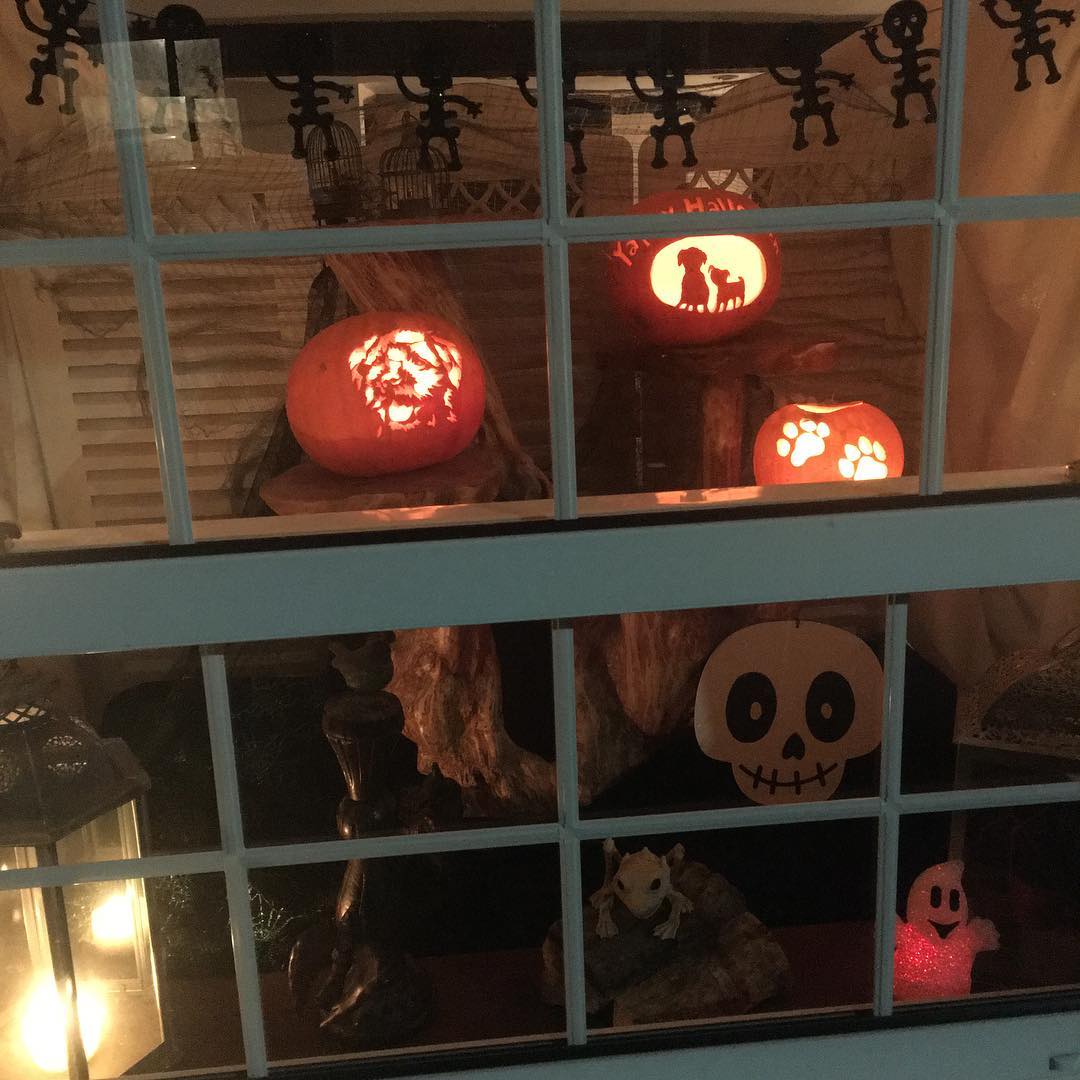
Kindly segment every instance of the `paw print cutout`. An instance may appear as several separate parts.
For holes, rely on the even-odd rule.
[[[845,456],[838,463],[839,472],[846,479],[859,481],[886,478],[888,474],[885,449],[881,443],[876,440],[872,441],[866,436],[859,436],[855,444],[845,443],[844,452]]]
[[[812,458],[820,456],[825,452],[825,441],[831,433],[828,423],[802,419],[797,426],[794,421],[786,421],[782,428],[782,437],[777,440],[776,449],[779,456],[790,460],[791,465],[797,468],[803,465]]]

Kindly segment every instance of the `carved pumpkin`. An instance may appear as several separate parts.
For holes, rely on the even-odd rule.
[[[763,804],[817,801],[832,797],[841,781],[847,760],[870,753],[880,744],[884,672],[875,654],[861,638],[837,627],[805,620],[756,623],[734,632],[717,647],[705,665],[697,690],[694,712],[695,736],[705,755],[730,764],[736,784],[748,799]]]
[[[610,291],[617,310],[646,340],[657,345],[704,344],[738,334],[757,322],[773,305],[780,288],[780,246],[774,234],[719,234],[671,239],[618,241],[607,250]],[[679,214],[713,210],[737,210],[755,208],[751,200],[728,192],[687,190],[658,193],[636,204],[631,212]]]
[[[759,429],[754,446],[754,474],[758,485],[855,480],[874,480],[903,475],[904,451],[901,436],[892,420],[881,410],[864,402],[857,401],[836,405],[790,404],[772,413]]]
[[[286,410],[289,423],[300,445],[317,464],[334,473],[362,477],[414,470],[450,459],[471,444],[484,417],[485,389],[482,365],[466,334],[438,317],[415,312],[375,311],[341,320],[314,336],[300,351],[290,371],[286,391]]]

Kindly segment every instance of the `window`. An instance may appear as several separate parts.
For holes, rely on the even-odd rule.
[[[1064,22],[1026,61],[1033,88],[1015,89],[1004,5],[907,6],[936,80],[901,98],[880,46],[901,32],[849,4],[750,21],[709,4],[611,14],[576,0],[488,12],[434,3],[407,16],[360,6],[208,4],[134,19],[114,0],[80,11],[70,49],[38,44],[72,12],[22,3],[6,15],[5,179],[0,188],[3,395],[0,680],[0,924],[7,975],[0,990],[0,1077],[319,1073],[341,1066],[414,1073],[531,1061],[538,1075],[574,1074],[595,1050],[649,1072],[636,1038],[670,1054],[664,1069],[880,1068],[899,1077],[966,1042],[972,1071],[1019,1078],[1072,1060],[1080,969],[1076,885],[1079,515],[1074,277],[1077,170],[1068,137],[1077,37]]]

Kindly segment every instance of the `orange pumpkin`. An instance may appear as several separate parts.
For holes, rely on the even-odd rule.
[[[621,316],[646,340],[657,345],[704,344],[738,334],[757,322],[773,305],[780,289],[780,246],[774,234],[719,234],[671,239],[617,241],[606,251],[611,297]],[[716,210],[728,211],[755,208],[753,201],[729,192],[685,190],[657,193],[634,205],[631,212],[643,214],[661,213],[674,215]]]
[[[754,446],[754,475],[759,485],[850,480],[859,481],[901,476],[903,471],[904,451],[901,436],[892,420],[880,409],[861,401],[834,405],[790,404],[772,412],[759,429]]]
[[[463,331],[435,316],[417,312],[375,311],[341,320],[314,336],[300,351],[289,373],[286,391],[286,415],[299,444],[316,463],[332,472],[348,476],[363,477],[414,470],[453,458],[472,442],[483,419],[485,400],[484,371],[473,345]]]

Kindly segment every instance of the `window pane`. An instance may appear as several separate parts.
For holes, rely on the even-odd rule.
[[[787,6],[798,14],[779,16],[729,4],[705,4],[687,0],[657,8],[634,2],[616,14],[593,0],[570,0],[562,6],[564,66],[571,78],[566,97],[567,173],[582,190],[574,210],[585,215],[661,211],[649,199],[659,192],[692,187],[707,195],[725,191],[760,206],[812,205],[932,197],[936,127],[924,122],[929,107],[936,113],[936,51],[931,73],[904,100],[906,127],[895,128],[900,53],[893,43],[906,28],[903,49],[937,48],[940,41],[940,10],[913,29],[872,22],[877,59],[863,40],[865,7],[814,3]],[[653,135],[654,127],[663,133],[662,144]]]
[[[309,6],[265,3],[220,5],[206,19],[156,18],[131,45],[156,222],[159,232],[262,230],[483,218],[530,218],[539,212],[536,112],[514,83],[515,72],[533,62],[532,24],[526,7],[477,15],[447,5],[439,19],[412,19],[394,5],[360,15],[334,10],[334,21]]]
[[[1069,27],[1072,13],[1047,5],[1025,8],[1026,15],[1005,0],[988,6],[969,0],[961,192],[966,196],[1069,193],[1080,189],[1080,163],[1075,136],[1075,86],[1068,79],[1080,56],[1080,36]]]
[[[950,365],[946,459],[948,486],[956,488],[1063,483],[1068,479],[1066,464],[1080,458],[1080,368],[1074,361],[1080,337],[1073,286],[1080,261],[1080,220],[1051,220],[962,224],[958,231],[952,343]]]
[[[26,867],[47,862],[52,844],[61,863],[97,862],[213,848],[220,843],[203,685],[196,651],[163,650],[66,658],[21,659],[0,664],[0,842],[13,847],[14,855],[3,860],[10,866]]]
[[[553,820],[556,808],[550,629],[546,623],[448,627],[264,643],[227,648],[226,659],[246,834],[251,844],[465,828],[510,822]],[[282,799],[283,790],[304,790],[304,799]]]
[[[899,229],[750,236],[727,235],[575,246],[571,253],[579,490],[584,514],[694,507],[711,508],[767,502],[806,502],[915,492],[920,449],[929,247],[926,229]],[[701,210],[707,201],[688,194],[671,201],[675,212]]]
[[[66,16],[80,5],[45,5],[55,13],[51,20],[39,4],[4,5],[0,20],[5,91],[3,109],[3,165],[0,169],[0,239],[69,237],[119,233],[125,230],[107,84],[109,69],[102,59],[97,7],[83,5],[74,27],[67,21],[67,46],[55,50],[46,38],[63,32]]]
[[[875,831],[873,820],[620,839],[606,858],[599,843],[583,849],[586,986],[591,1025],[602,1029],[867,1007],[872,997]]]
[[[190,495],[199,539],[545,518],[552,513],[542,262],[538,247],[444,252],[384,253],[167,266],[165,288]]]
[[[442,1047],[486,1041],[560,1037],[565,1027],[561,991],[551,1000],[541,991],[542,943],[559,914],[558,855],[553,848],[527,848],[390,858],[260,871],[251,880],[258,935],[266,912],[277,922],[274,943],[262,958],[261,981],[270,1059],[278,1063],[409,1047]],[[343,915],[336,927],[329,913],[336,902]],[[341,962],[335,970],[331,953]]]
[[[896,997],[900,1004],[1076,986],[1080,981],[1080,917],[1075,886],[1077,865],[1077,807],[1053,805],[910,817],[902,821],[899,878],[896,966]]]
[[[0,431],[0,517],[7,534],[22,533],[12,544],[15,551],[133,544],[165,541],[164,506],[138,312],[130,269],[107,266],[0,270],[0,286],[5,302],[0,309]]]
[[[574,627],[578,715],[579,786],[588,816],[706,807],[785,804],[877,794],[883,681],[880,659],[883,642],[884,604],[879,597],[839,601],[605,616],[577,620]]]
[[[941,790],[1074,780],[1080,755],[1080,634],[1080,588],[1075,584],[1059,584],[941,592],[916,596],[911,599],[904,732],[904,785],[910,790]]]
[[[5,1080],[33,1080],[68,1073],[68,1055],[64,1037],[66,1009],[55,981],[74,973],[82,1044],[92,1080],[120,1075],[166,1075],[242,1064],[243,1056],[223,878],[216,875],[81,884],[58,890],[25,889],[0,892],[0,936],[7,975],[0,987],[0,1076]],[[71,957],[55,931],[58,923],[66,925]]]

